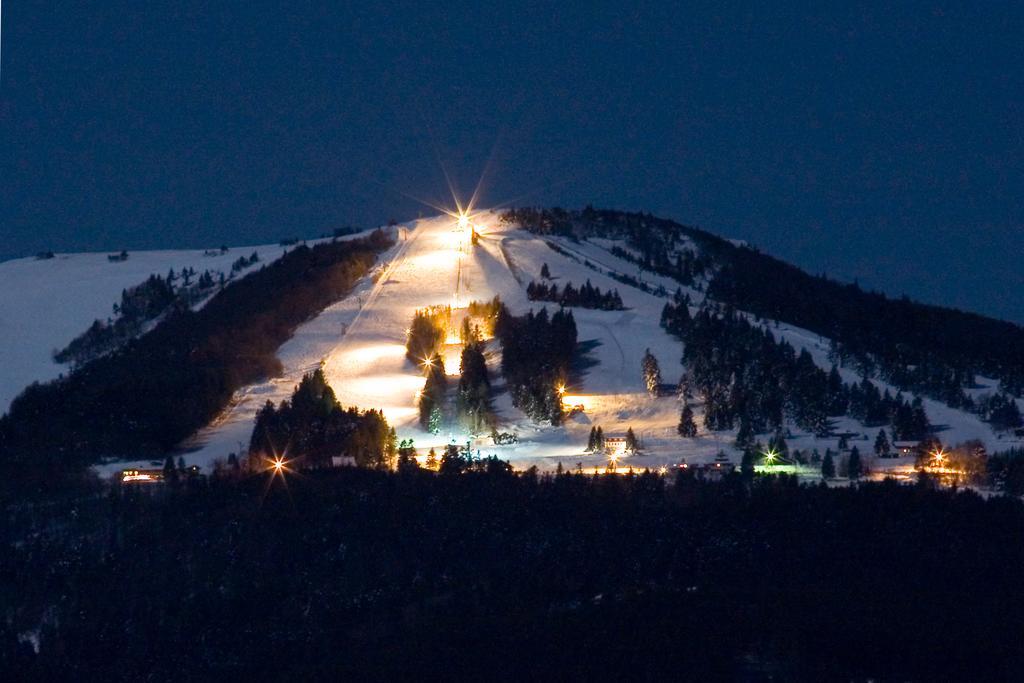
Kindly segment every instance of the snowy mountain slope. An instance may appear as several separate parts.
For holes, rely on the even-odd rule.
[[[268,399],[277,402],[288,397],[303,374],[321,365],[341,404],[366,409],[381,409],[402,438],[413,436],[419,445],[444,445],[449,435],[433,436],[422,432],[416,424],[416,393],[425,383],[421,370],[405,359],[405,332],[416,309],[432,305],[465,305],[468,301],[493,297],[496,292],[513,291],[518,285],[508,268],[488,254],[471,259],[465,233],[456,233],[452,220],[446,216],[418,220],[399,228],[399,242],[382,256],[375,273],[361,281],[352,294],[324,311],[319,317],[299,327],[292,339],[277,353],[284,367],[284,375],[239,392],[226,414],[184,446],[186,462],[207,466],[248,444],[255,413]]]
[[[548,247],[544,240],[524,231],[506,231],[502,238],[517,267],[531,278],[538,279],[541,268],[546,263],[555,282],[562,286],[568,281],[578,286],[589,280],[596,288],[619,290],[627,311],[607,311],[573,308],[580,343],[586,346],[597,343],[588,355],[596,364],[588,369],[579,384],[567,386],[567,403],[585,405],[585,412],[571,420],[562,428],[544,428],[531,437],[535,444],[527,443],[512,450],[512,463],[521,466],[537,465],[548,470],[560,462],[566,467],[603,465],[603,459],[583,452],[591,425],[601,425],[607,435],[622,432],[631,426],[645,443],[647,454],[634,459],[638,466],[654,466],[677,462],[682,457],[698,460],[712,457],[722,444],[716,437],[683,443],[676,434],[680,405],[674,397],[650,398],[644,385],[640,363],[645,350],[649,348],[662,366],[665,382],[675,382],[681,372],[681,344],[659,327],[660,315],[665,299],[626,285]],[[548,238],[561,248],[588,260],[600,269],[635,275],[636,267],[586,243],[570,245],[560,239]],[[530,302],[521,288],[513,294],[501,294],[515,314],[543,307],[545,302]],[[655,275],[644,279],[648,284],[669,286],[669,280]],[[518,428],[528,432],[534,429],[519,415]]]
[[[63,347],[84,331],[97,319],[105,319],[111,315],[113,303],[119,302],[122,290],[137,285],[153,274],[165,275],[170,269],[194,268],[199,273],[205,271],[230,273],[232,261],[257,251],[263,263],[277,259],[286,249],[274,244],[232,249],[215,256],[205,256],[201,250],[132,251],[125,262],[109,262],[106,253],[57,254],[53,259],[43,260],[24,258],[0,263],[0,339],[5,340],[0,346],[0,413],[6,412],[10,402],[31,382],[50,380],[67,371],[67,367],[52,360],[52,352]]]
[[[277,355],[283,366],[282,375],[245,388],[236,393],[229,407],[212,423],[181,445],[179,453],[188,463],[208,467],[215,461],[224,461],[229,453],[245,452],[251,436],[256,413],[268,401],[278,402],[288,399],[303,375],[319,367],[335,350],[363,309],[363,305],[370,299],[378,283],[387,277],[390,266],[401,252],[404,243],[399,243],[382,255],[372,273],[360,281],[349,296],[329,307],[315,318],[300,326],[289,340],[279,348]],[[124,467],[123,463],[113,463],[100,469],[101,472],[112,472]]]
[[[241,390],[223,414],[180,447],[187,462],[205,467],[247,447],[256,411],[268,400],[278,402],[288,397],[303,374],[321,365],[343,406],[382,410],[401,438],[413,438],[420,450],[470,438],[457,430],[431,435],[418,427],[416,394],[425,384],[421,368],[405,359],[405,334],[415,310],[426,306],[452,304],[457,310],[474,300],[489,300],[497,294],[515,315],[556,305],[528,300],[525,288],[546,263],[557,285],[590,283],[604,290],[617,289],[626,308],[623,312],[573,308],[586,368],[567,385],[566,403],[586,407],[561,427],[537,426],[512,404],[498,371],[501,347],[493,340],[487,346],[496,389],[495,402],[501,430],[518,433],[518,445],[495,446],[487,436],[473,441],[481,455],[495,454],[519,467],[604,468],[605,458],[583,452],[591,426],[601,425],[606,434],[622,433],[631,426],[644,443],[644,453],[627,460],[634,467],[658,467],[680,462],[708,462],[721,450],[738,460],[733,444],[736,432],[709,432],[703,429],[703,408],[698,400],[691,401],[701,433],[696,439],[682,439],[675,433],[681,405],[675,396],[650,397],[645,388],[639,361],[647,348],[659,359],[664,383],[675,383],[681,373],[682,344],[659,326],[662,307],[679,285],[674,279],[639,270],[637,265],[612,253],[626,243],[608,237],[576,241],[552,235],[541,236],[502,224],[497,214],[484,212],[475,217],[481,239],[476,247],[448,216],[417,220],[398,229],[399,242],[382,256],[374,272],[362,280],[350,295],[302,326],[278,351],[284,375]],[[135,284],[151,273],[191,265],[198,270],[215,267],[219,261],[191,252],[133,254],[127,263],[107,263],[105,255],[77,255],[63,261],[11,262],[24,271],[0,269],[0,276],[21,283],[39,282],[33,299],[21,303],[7,291],[3,295],[4,316],[38,326],[28,336],[37,340],[34,356],[19,343],[5,344],[12,360],[18,352],[37,365],[27,380],[55,376],[61,369],[49,360],[50,350],[81,331],[93,318],[104,315],[123,287]],[[993,451],[1013,445],[974,415],[927,399],[924,405],[933,423],[946,428],[939,434],[948,444],[978,438]],[[791,325],[758,322],[798,350],[806,347],[817,365],[829,369],[829,340]],[[790,447],[803,449],[837,449],[837,438],[818,438],[791,427]],[[36,322],[35,307],[47,305],[55,318],[77,305],[82,323]],[[869,451],[875,432],[845,417],[837,421],[839,429],[864,435],[861,451]],[[57,295],[72,289],[76,278],[99,280],[65,302]],[[449,374],[458,374],[458,345],[452,344],[445,358]],[[703,286],[684,289],[696,306],[703,302]],[[61,278],[46,278],[46,266],[65,266]],[[258,247],[264,260],[280,255],[281,248]],[[638,279],[642,289],[620,282],[624,276]],[[860,378],[843,368],[843,380],[853,382]],[[229,251],[227,263],[248,250]],[[112,471],[123,465],[111,464],[100,469]],[[678,246],[698,249],[691,241]],[[133,264],[135,271],[116,270]]]
[[[998,434],[975,414],[952,408],[937,400],[923,398],[925,410],[939,437],[944,443],[955,444],[971,440],[980,440],[990,452],[1004,449],[1019,444],[1021,440],[1005,434]],[[806,348],[819,367],[828,370],[832,364],[828,357],[829,340],[813,333],[783,323],[763,325],[778,339],[786,339],[798,352]],[[861,377],[853,370],[841,366],[838,371],[846,383],[860,382]],[[882,391],[887,390],[894,395],[898,393],[898,388],[873,378],[873,383]],[[986,390],[991,391],[997,388],[998,383],[990,380],[978,393]]]
[[[664,382],[674,383],[680,374],[682,345],[660,327],[660,314],[667,297],[620,283],[613,275],[635,276],[652,290],[674,291],[679,284],[669,278],[637,270],[637,266],[610,253],[616,240],[572,241],[557,237],[542,237],[500,224],[496,215],[485,212],[476,217],[481,240],[475,248],[447,216],[418,220],[402,228],[403,239],[384,256],[375,274],[363,280],[352,294],[300,328],[279,352],[285,375],[239,392],[229,411],[183,446],[187,462],[206,466],[246,447],[256,410],[266,401],[286,399],[303,374],[321,364],[342,405],[382,410],[401,438],[413,438],[418,448],[441,447],[453,440],[462,443],[471,437],[454,430],[431,436],[417,425],[417,393],[425,382],[420,368],[405,359],[404,335],[416,309],[431,305],[465,306],[469,302],[499,296],[515,315],[546,305],[528,300],[524,286],[547,264],[555,282],[581,284],[588,280],[598,288],[619,290],[627,311],[574,310],[580,343],[587,349],[588,368],[567,389],[567,402],[586,406],[562,427],[538,426],[513,407],[498,372],[499,347],[493,340],[489,345],[497,395],[495,401],[501,429],[518,433],[520,444],[495,447],[487,437],[473,441],[481,456],[493,453],[519,467],[603,469],[605,458],[583,452],[590,428],[600,424],[608,435],[632,427],[645,444],[644,454],[628,459],[629,466],[656,467],[680,462],[708,462],[722,449],[735,459],[734,432],[702,432],[698,438],[683,440],[676,434],[680,405],[675,396],[651,397],[645,390],[639,361],[648,347],[661,364]],[[974,416],[940,405],[927,405],[935,423],[949,424],[951,438],[980,438],[991,446],[1006,445]],[[765,325],[799,349],[807,345],[817,363],[828,369],[828,341],[792,326]],[[837,448],[837,438],[820,439],[796,430],[791,445],[803,449]],[[874,436],[873,432],[845,418],[838,423],[842,429]],[[457,348],[445,359],[449,374],[457,374]],[[700,291],[683,287],[697,304],[704,298]],[[702,405],[694,401],[697,423],[703,425]],[[855,381],[857,376],[844,370],[844,380]]]
[[[543,241],[525,232],[501,227],[495,215],[483,214],[478,218],[480,245],[470,247],[467,233],[458,233],[449,217],[419,220],[407,226],[404,239],[383,256],[378,273],[360,283],[352,295],[325,310],[319,317],[300,327],[278,353],[285,370],[283,376],[241,391],[226,414],[183,446],[185,461],[205,466],[248,444],[254,414],[265,401],[286,399],[303,374],[321,364],[342,405],[382,410],[401,438],[413,438],[418,448],[441,447],[453,439],[463,443],[468,435],[445,432],[434,437],[417,425],[416,393],[424,384],[423,372],[405,358],[405,332],[416,309],[431,305],[465,306],[469,301],[490,299],[497,294],[517,314],[541,305],[529,301],[514,272],[525,278],[537,277],[542,263],[548,262],[553,274],[582,284],[588,277],[601,288],[619,288],[629,310],[612,312],[575,309],[580,341],[598,342],[591,354],[598,363],[585,374],[581,386],[567,389],[591,396],[586,414],[563,428],[538,428],[509,403],[507,393],[497,399],[502,428],[519,432],[523,442],[517,446],[494,447],[487,438],[476,443],[483,454],[494,452],[520,466],[554,467],[560,459],[566,466],[579,462],[592,419],[605,421],[612,433],[620,421],[627,419],[653,443],[665,439],[674,447],[678,405],[674,398],[650,399],[644,390],[638,359],[649,345],[667,368],[678,365],[680,345],[657,326],[662,300],[619,284],[551,250]],[[716,438],[696,449],[711,456],[717,449]],[[457,373],[458,357],[454,355],[447,362],[449,373]],[[678,455],[670,446],[659,459],[666,461]]]
[[[113,304],[120,300],[122,290],[138,285],[151,275],[166,275],[171,268],[179,272],[184,268],[230,275],[233,261],[257,251],[260,262],[236,275],[240,276],[275,260],[291,248],[275,244],[231,248],[222,255],[219,250],[208,256],[202,250],[162,250],[130,252],[128,260],[121,262],[109,262],[106,253],[80,253],[58,254],[52,259],[21,258],[0,263],[0,341],[0,414],[5,412],[14,398],[31,382],[52,380],[69,368],[52,360],[52,351],[62,348],[91,325],[93,320],[110,318]],[[350,239],[360,235],[350,235],[341,239]]]

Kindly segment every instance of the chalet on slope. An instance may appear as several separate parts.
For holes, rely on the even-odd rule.
[[[616,434],[614,435],[606,436],[604,441],[606,445],[604,449],[607,454],[619,456],[626,454],[626,436],[623,434]]]

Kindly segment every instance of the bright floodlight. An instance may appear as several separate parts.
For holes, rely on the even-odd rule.
[[[764,453],[765,460],[766,464],[770,465],[773,464],[777,454],[774,450],[769,450]]]
[[[469,216],[463,213],[458,216],[458,227],[461,229],[466,229],[469,225]]]

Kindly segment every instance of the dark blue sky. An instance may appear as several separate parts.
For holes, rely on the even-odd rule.
[[[997,3],[806,6],[778,3],[643,4],[629,9],[592,3],[495,3],[493,10],[452,3],[361,3],[325,9],[318,3],[105,2],[87,3],[15,2],[4,7],[0,131],[0,253],[252,243],[413,216],[422,208],[401,193],[442,200],[446,187],[437,162],[440,157],[467,194],[490,157],[485,201],[639,208],[745,240],[806,268],[876,288],[1024,322],[1024,12]]]

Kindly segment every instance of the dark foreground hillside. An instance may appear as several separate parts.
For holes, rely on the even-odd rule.
[[[767,680],[876,678],[905,680],[1018,678],[1024,667],[1019,635],[1024,624],[1024,590],[1019,572],[1024,560],[1024,507],[1017,501],[881,483],[842,490],[800,486],[780,477],[710,484],[683,478],[673,486],[657,476],[514,476],[493,462],[488,471],[441,475],[349,469],[292,474],[268,487],[267,475],[186,483],[160,491],[123,490],[75,501],[5,510],[0,529],[0,679],[9,680],[365,679],[438,678],[536,679],[592,677]]]

